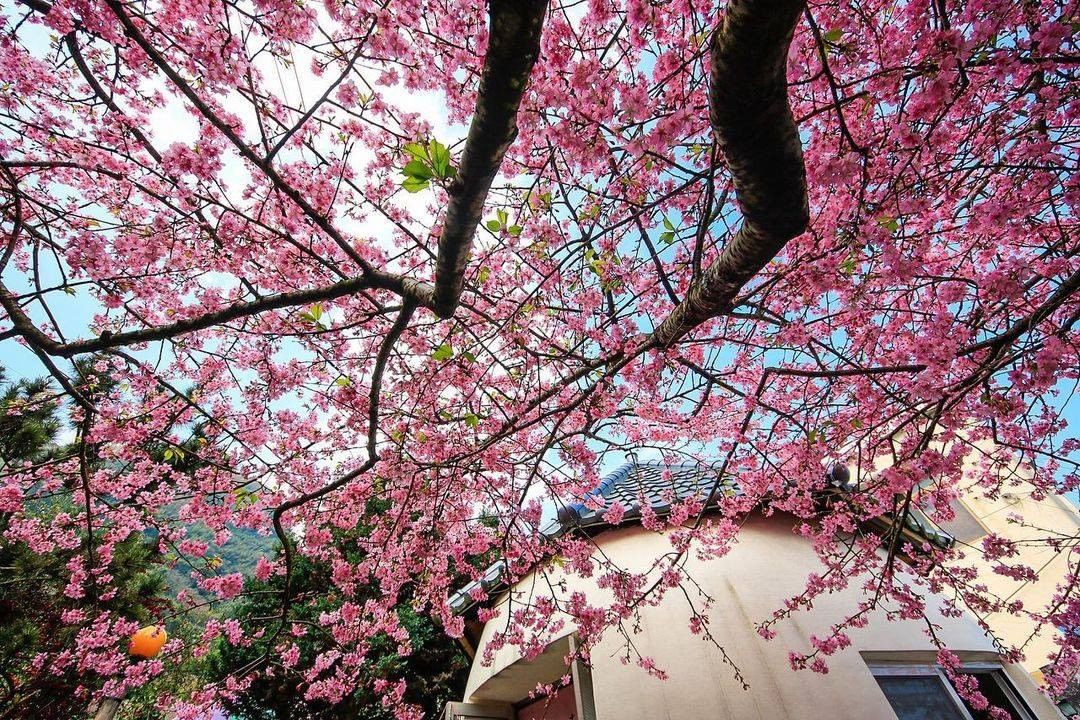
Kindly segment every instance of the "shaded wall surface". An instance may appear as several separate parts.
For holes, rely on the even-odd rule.
[[[702,562],[691,557],[686,567],[704,592],[716,599],[710,614],[712,633],[751,687],[744,689],[720,649],[689,632],[687,599],[674,590],[658,606],[643,608],[639,631],[631,636],[637,653],[652,658],[670,676],[666,681],[648,676],[642,669],[619,661],[626,653],[624,640],[612,632],[592,652],[592,686],[597,720],[655,720],[693,718],[744,720],[844,720],[889,720],[896,718],[870,670],[871,663],[933,663],[937,652],[925,633],[926,623],[914,621],[887,621],[880,612],[872,616],[868,627],[851,632],[852,646],[829,658],[829,674],[790,670],[788,651],[809,652],[811,635],[827,635],[829,626],[846,618],[863,596],[857,588],[819,598],[810,612],[799,613],[776,626],[778,637],[768,642],[757,634],[754,624],[765,619],[788,598],[803,589],[808,574],[821,569],[810,543],[792,533],[790,519],[778,517],[749,519],[739,536],[739,542],[726,557]],[[490,666],[474,663],[464,699],[520,702],[537,682],[549,682],[567,671],[556,662],[566,645],[567,626],[550,651],[533,662],[522,662],[514,648],[500,648]],[[628,569],[639,570],[672,548],[667,537],[636,526],[606,531],[595,539],[605,555]],[[974,622],[966,618],[946,618],[933,611],[929,618],[940,627],[937,635],[967,662],[997,662],[993,646]],[[505,609],[560,580],[567,581],[566,593],[580,589],[601,603],[607,595],[590,580],[556,575],[546,579],[528,576],[515,586],[516,601],[504,595],[496,605],[501,615],[486,623],[480,643],[478,659],[494,634],[506,626]],[[1061,717],[1020,666],[1005,666],[1005,673],[1040,719]]]

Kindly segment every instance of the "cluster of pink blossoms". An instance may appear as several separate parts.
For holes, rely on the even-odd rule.
[[[727,3],[629,0],[552,1],[517,121],[519,131],[488,197],[468,262],[461,308],[445,321],[423,306],[409,319],[410,288],[432,280],[453,174],[430,156],[409,176],[410,161],[441,146],[456,169],[475,104],[489,33],[483,1],[406,0],[117,3],[104,0],[15,0],[0,16],[0,347],[32,348],[67,395],[65,407],[99,463],[66,462],[0,470],[0,511],[12,515],[3,538],[45,553],[82,544],[87,520],[104,534],[94,557],[68,566],[70,595],[110,586],[110,548],[148,529],[220,600],[242,595],[244,577],[211,567],[212,546],[188,533],[202,524],[221,546],[238,527],[280,537],[297,554],[328,564],[344,605],[321,619],[335,646],[310,667],[298,667],[293,637],[276,634],[279,653],[309,699],[339,700],[364,674],[370,638],[384,633],[410,650],[395,607],[405,600],[458,635],[463,626],[446,601],[496,551],[514,578],[558,557],[567,572],[596,576],[614,599],[600,605],[579,594],[521,606],[504,639],[532,653],[568,612],[586,648],[687,578],[659,559],[646,574],[613,567],[580,538],[538,535],[551,507],[579,501],[607,468],[645,447],[668,460],[720,462],[741,485],[713,522],[694,524],[701,505],[677,503],[671,517],[644,516],[646,528],[669,531],[675,550],[717,559],[737,541],[737,519],[757,511],[789,513],[822,560],[801,594],[763,621],[761,635],[823,594],[857,586],[868,600],[791,664],[821,670],[875,605],[888,600],[890,618],[921,617],[930,590],[956,598],[946,612],[1019,613],[1035,624],[1066,628],[1052,681],[1059,690],[1080,665],[1078,560],[1067,542],[1046,534],[1069,559],[1051,607],[1019,607],[982,590],[969,566],[943,565],[940,548],[905,573],[883,558],[873,537],[839,549],[836,540],[905,500],[942,522],[959,491],[995,497],[1010,487],[1018,466],[1038,496],[1076,491],[1078,440],[1067,437],[1064,406],[1078,379],[1078,206],[1076,54],[1069,2],[973,0],[946,3],[828,0],[808,6],[787,61],[788,92],[806,160],[810,225],[741,290],[734,307],[662,351],[639,344],[678,305],[741,221],[732,180],[709,126],[709,42]],[[109,680],[112,693],[150,681],[160,668],[125,656],[126,623],[92,604],[70,620],[82,640],[48,663],[74,663]],[[858,498],[821,512],[822,468],[837,460],[860,471]],[[33,514],[34,499],[71,486],[88,499],[46,528]],[[74,394],[72,358],[87,358],[118,387],[93,399]],[[246,681],[239,677],[175,701],[178,717],[191,717]],[[1015,579],[1033,576],[994,536],[976,551]],[[224,632],[229,643],[275,630],[274,626],[210,628],[195,653]],[[373,687],[410,718],[400,682]],[[291,559],[262,559],[259,579],[289,572]],[[346,550],[334,539],[361,526],[366,531]],[[347,601],[372,584],[377,601]]]

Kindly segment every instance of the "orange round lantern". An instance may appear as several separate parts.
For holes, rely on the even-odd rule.
[[[129,650],[131,655],[149,659],[157,655],[167,641],[167,634],[164,628],[159,626],[148,626],[140,629],[132,635]]]

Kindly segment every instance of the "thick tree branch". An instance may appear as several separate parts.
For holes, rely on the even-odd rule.
[[[489,189],[500,167],[505,154],[517,135],[516,116],[523,93],[538,55],[544,19],[547,9],[547,0],[489,0],[490,35],[475,110],[456,178],[449,188],[450,198],[440,239],[435,281],[434,310],[442,319],[452,316],[458,304],[463,287],[467,259]]]
[[[652,345],[669,346],[702,322],[729,311],[737,294],[791,239],[805,230],[809,217],[804,164],[799,136],[787,98],[786,60],[794,28],[805,7],[803,0],[732,0],[714,37],[711,52],[710,114],[712,127],[732,175],[744,218],[739,230],[689,291],[684,301],[657,327],[649,340]]]

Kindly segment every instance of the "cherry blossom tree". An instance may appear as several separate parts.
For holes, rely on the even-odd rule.
[[[284,654],[294,632],[321,632],[335,649],[296,673],[305,697],[334,703],[361,674],[370,636],[391,637],[410,650],[393,608],[402,596],[459,635],[447,596],[481,567],[474,559],[497,551],[514,578],[557,553],[570,571],[608,578],[618,597],[603,607],[549,601],[526,609],[507,641],[526,645],[558,610],[575,616],[583,648],[627,622],[641,605],[684,583],[683,554],[721,555],[737,541],[739,519],[759,510],[791,513],[822,559],[803,593],[761,626],[761,631],[867,570],[876,578],[847,622],[792,664],[820,668],[871,608],[891,604],[897,617],[923,617],[930,588],[979,618],[1004,610],[1074,631],[1080,614],[1075,537],[1044,536],[1071,561],[1051,607],[1014,607],[956,568],[960,554],[984,555],[1006,573],[1030,574],[1003,538],[953,551],[905,546],[899,533],[852,535],[868,518],[923,513],[943,522],[958,491],[999,494],[1023,468],[1038,494],[1072,492],[1080,483],[1063,415],[1077,379],[1078,195],[1075,2],[1063,0],[850,1],[532,0],[325,0],[6,0],[0,27],[0,347],[22,346],[64,389],[77,440],[106,462],[27,463],[1,471],[0,510],[13,515],[5,534],[39,545],[106,539],[68,569],[87,599],[75,647],[39,661],[108,675],[110,696],[147,682],[156,669],[124,658],[126,621],[92,601],[109,593],[111,547],[148,528],[197,559],[206,544],[183,541],[190,525],[205,523],[223,544],[236,526],[277,534],[285,553],[259,565],[260,578],[284,577],[278,612],[257,627],[208,626],[205,641],[260,633]],[[538,535],[547,508],[579,500],[608,465],[636,452],[711,463],[743,489],[708,516],[697,498],[648,524],[670,530],[674,549],[647,573],[628,573],[594,556],[588,539]],[[333,564],[336,593],[375,582],[381,599],[344,604],[313,628],[298,626],[289,576],[300,555]],[[28,502],[67,484],[83,499],[66,526],[40,527],[20,515]],[[121,391],[100,400],[80,393],[79,359],[121,381]],[[829,463],[845,464],[858,482],[842,503],[820,504]],[[247,681],[241,673],[175,705],[190,718]],[[243,577],[206,572],[200,586],[224,600],[243,591]],[[336,530],[367,526],[360,561],[331,542]],[[1065,683],[1080,660],[1075,632],[1065,633],[1056,662]],[[409,718],[400,684],[374,689]],[[922,574],[893,572],[904,555]],[[975,476],[961,472],[973,452],[979,456]],[[687,611],[699,629],[708,607]]]

